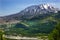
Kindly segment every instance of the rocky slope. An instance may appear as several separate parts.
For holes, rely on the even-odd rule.
[[[2,17],[0,17],[0,23],[6,22],[17,21],[29,19],[38,18],[43,18],[52,14],[54,14],[58,12],[59,11],[58,8],[56,8],[48,4],[41,4],[39,5],[33,5],[29,7],[26,8],[20,12],[15,14]]]

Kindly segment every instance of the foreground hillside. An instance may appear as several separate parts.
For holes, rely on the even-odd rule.
[[[25,20],[21,21],[18,23],[5,24],[0,25],[0,28],[3,28],[5,30],[5,34],[16,35],[20,35],[21,33],[21,36],[37,36],[41,35],[41,33],[45,34],[45,35],[50,33],[55,27],[55,25],[59,22],[60,18],[59,19],[60,16],[56,16],[60,14],[60,12],[56,13],[58,14],[51,14],[50,16],[46,16],[46,17],[39,19],[41,18],[35,19],[36,18],[29,20]],[[57,19],[57,17],[58,17],[58,18]]]

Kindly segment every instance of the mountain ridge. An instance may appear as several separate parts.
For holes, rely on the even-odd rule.
[[[53,14],[58,12],[58,9],[48,4],[39,4],[41,5],[36,5],[30,6],[26,8],[20,12],[15,14],[2,17],[0,17],[0,23],[3,22],[10,22],[16,20],[14,21],[18,20],[17,21],[28,19],[36,18],[40,17],[40,18],[44,16],[44,17],[53,13]]]

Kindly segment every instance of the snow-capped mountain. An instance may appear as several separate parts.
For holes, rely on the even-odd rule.
[[[16,20],[29,19],[34,18],[39,16],[43,16],[41,15],[45,16],[46,14],[57,13],[58,11],[59,10],[51,5],[47,4],[41,4],[39,5],[33,5],[26,8],[20,12],[12,15],[1,17],[5,20]]]
[[[48,4],[42,4],[38,5],[34,5],[26,8],[19,13],[19,15],[23,16],[23,18],[30,18],[36,16],[43,14],[49,14],[50,12],[57,13],[58,11],[58,9]]]
[[[25,11],[29,11],[30,9],[30,11],[34,10],[35,13],[37,10],[37,12],[42,11],[54,12],[58,11],[56,10],[58,9],[52,6],[53,5],[45,4],[41,4],[39,5],[34,5],[29,7],[25,9]]]

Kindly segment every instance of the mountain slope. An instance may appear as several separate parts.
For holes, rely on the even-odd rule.
[[[34,5],[26,8],[20,12],[16,14],[11,15],[2,17],[0,17],[1,22],[5,23],[3,22],[7,23],[5,24],[0,25],[1,28],[4,28],[5,34],[17,35],[26,36],[37,36],[42,35],[40,33],[44,34],[42,33],[47,34],[48,34],[54,29],[56,24],[60,21],[60,11],[56,8],[48,4],[43,4],[39,5]],[[9,22],[9,23],[8,24],[8,22]],[[13,22],[15,23],[12,23]]]
[[[10,22],[16,20],[14,21],[18,20],[16,21],[29,19],[38,18],[43,18],[52,14],[54,14],[58,12],[58,9],[48,4],[41,4],[39,5],[34,5],[26,8],[20,12],[15,14],[2,17],[0,17],[0,21],[3,20],[2,22]]]

